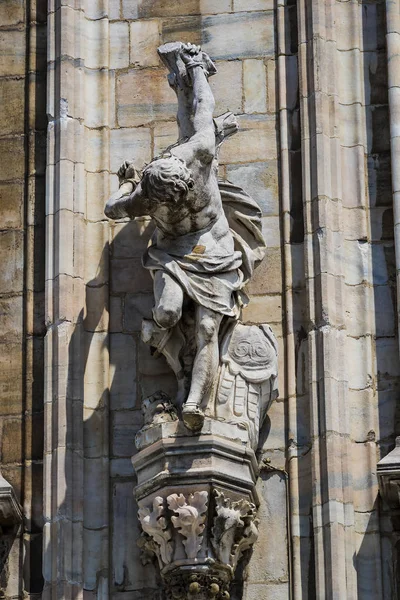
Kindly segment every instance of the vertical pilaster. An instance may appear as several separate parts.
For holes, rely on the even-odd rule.
[[[303,187],[305,231],[305,252],[308,311],[308,360],[313,498],[312,503],[312,532],[314,543],[315,573],[315,596],[323,598],[356,598],[355,570],[352,561],[353,506],[351,473],[349,463],[349,432],[347,367],[345,357],[346,332],[345,326],[344,247],[342,233],[343,212],[342,203],[337,74],[337,47],[335,35],[335,0],[312,0],[308,2],[301,0],[298,4],[301,117],[302,125]]]
[[[48,133],[46,226],[46,312],[47,325],[45,369],[46,377],[45,402],[45,531],[44,560],[45,594],[50,598],[81,597],[85,591],[102,598],[108,597],[108,505],[109,497],[108,464],[108,352],[107,328],[108,252],[106,223],[91,217],[100,212],[93,209],[93,204],[102,204],[109,191],[98,184],[100,193],[94,200],[86,194],[88,171],[102,181],[104,172],[108,173],[108,30],[107,3],[98,2],[50,2],[48,16],[48,88],[47,111],[49,116]]]

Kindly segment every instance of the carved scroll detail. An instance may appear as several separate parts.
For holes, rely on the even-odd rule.
[[[202,534],[205,526],[205,515],[207,508],[208,492],[202,491],[189,494],[187,502],[183,494],[172,494],[166,498],[171,511],[178,514],[178,516],[172,516],[171,520],[175,528],[178,529],[179,533],[186,538],[183,543],[188,558],[196,558],[201,546],[203,538]]]
[[[173,549],[171,532],[168,527],[165,516],[164,501],[162,497],[156,497],[153,501],[153,511],[146,507],[140,508],[138,512],[140,523],[145,534],[144,539],[141,544],[143,549],[149,554],[155,553],[161,565],[167,565],[172,561]]]
[[[224,493],[217,491],[215,492],[216,512],[212,529],[212,545],[217,556],[220,561],[225,564],[229,564],[234,571],[243,552],[252,546],[258,537],[258,521],[256,518],[256,509],[255,505],[246,500],[240,500],[236,502],[232,502],[230,498],[225,498]]]

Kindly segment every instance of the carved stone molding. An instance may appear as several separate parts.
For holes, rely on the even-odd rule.
[[[145,564],[156,557],[167,594],[170,599],[229,600],[229,587],[234,575],[237,564],[245,551],[251,548],[257,538],[256,505],[249,500],[249,494],[245,499],[234,493],[207,485],[208,489],[190,492],[187,488],[163,497],[157,495],[151,500],[140,501],[139,517],[143,531],[139,544],[142,549],[142,559]]]
[[[17,500],[13,487],[0,473],[0,527],[8,527],[18,525],[22,520],[22,510]]]
[[[171,521],[174,526],[184,538],[183,543],[186,552],[187,558],[195,559],[200,551],[203,538],[202,534],[204,530],[205,516],[207,508],[208,492],[203,491],[189,494],[187,502],[183,494],[172,494],[167,497],[168,506],[177,516],[172,516]]]

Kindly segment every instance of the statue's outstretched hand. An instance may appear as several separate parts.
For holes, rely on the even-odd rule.
[[[132,161],[126,160],[121,165],[117,173],[120,187],[125,181],[130,181],[138,183],[140,178],[138,172],[135,168]]]
[[[180,55],[182,60],[187,66],[202,65],[203,67],[203,55],[200,46],[194,44],[188,43],[182,44]]]

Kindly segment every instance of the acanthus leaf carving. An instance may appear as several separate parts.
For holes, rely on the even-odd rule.
[[[207,510],[208,492],[202,491],[191,493],[188,497],[187,502],[184,494],[172,494],[167,497],[168,506],[172,512],[177,513],[178,516],[172,516],[171,520],[174,526],[185,539],[183,543],[187,557],[192,559],[196,558],[201,547],[203,538],[202,535],[205,525],[205,514]]]
[[[214,524],[212,528],[212,545],[218,559],[223,563],[229,565],[234,571],[238,562],[245,551],[253,545],[258,536],[256,513],[256,508],[254,504],[246,500],[233,501],[225,496],[223,492],[215,491],[215,508],[216,514],[214,518]]]
[[[138,512],[139,518],[143,531],[147,536],[141,545],[147,554],[155,553],[161,565],[168,565],[172,560],[173,551],[172,536],[166,521],[164,502],[163,498],[158,496],[153,501],[153,511],[146,507],[141,507]]]

